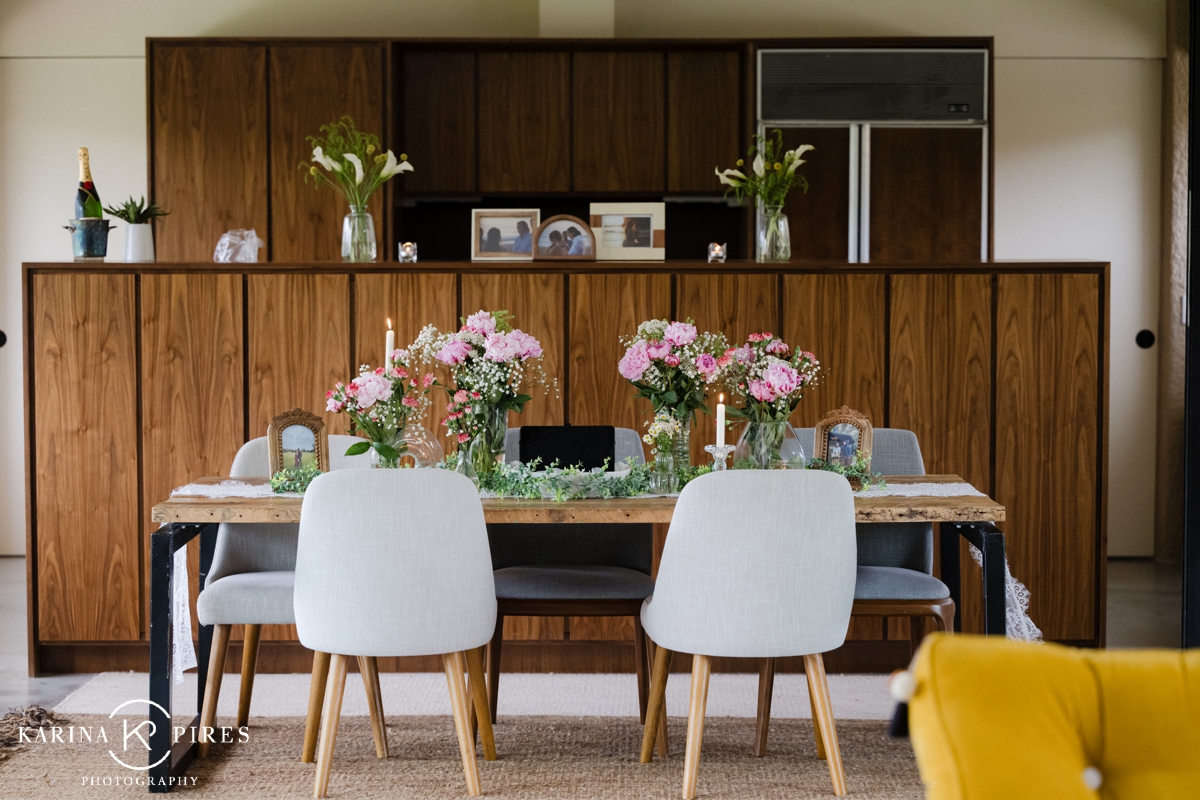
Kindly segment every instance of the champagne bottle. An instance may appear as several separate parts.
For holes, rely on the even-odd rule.
[[[80,168],[79,183],[75,204],[75,214],[77,219],[92,218],[102,218],[101,202],[90,172],[88,151],[86,147],[78,149],[79,170]]]

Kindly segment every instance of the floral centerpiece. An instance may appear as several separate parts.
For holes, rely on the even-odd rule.
[[[480,311],[467,317],[457,332],[443,335],[432,325],[426,326],[409,349],[422,363],[439,363],[450,368],[453,386],[434,382],[449,392],[451,402],[442,423],[458,450],[458,470],[475,478],[491,473],[502,455],[509,411],[521,412],[532,397],[524,391],[537,383],[544,391],[557,390],[557,381],[547,378],[543,369],[543,352],[539,341],[533,336],[513,327],[508,311]]]
[[[364,437],[365,441],[354,443],[346,452],[347,457],[374,451],[373,459],[378,467],[396,468],[409,448],[404,434],[410,419],[418,419],[425,413],[430,402],[428,395],[435,381],[433,373],[426,373],[419,381],[406,364],[407,353],[401,349],[390,352],[385,365],[372,370],[369,365],[360,366],[360,375],[346,384],[339,382],[327,395],[327,411],[345,413],[350,418],[352,431]]]
[[[650,399],[656,419],[663,411],[673,416],[680,423],[671,448],[676,468],[689,464],[689,427],[697,410],[708,411],[705,401],[708,386],[719,382],[731,360],[722,355],[729,345],[723,333],[699,332],[691,319],[683,322],[653,319],[639,324],[636,334],[621,339],[626,350],[618,365],[618,371],[637,388],[636,396]]]
[[[804,467],[804,455],[788,420],[806,391],[817,382],[820,365],[813,353],[793,348],[769,332],[750,334],[746,343],[740,347],[727,350],[723,356],[731,359],[731,366],[726,375],[726,386],[731,395],[742,402],[742,407],[726,409],[728,416],[748,420],[735,449],[734,468],[767,468],[781,466]]]
[[[373,261],[377,254],[373,219],[367,211],[367,204],[370,197],[381,185],[400,173],[413,171],[413,167],[403,152],[398,158],[390,149],[382,153],[379,137],[359,131],[350,116],[343,116],[340,120],[320,126],[321,135],[306,137],[313,147],[311,163],[303,162],[298,167],[305,171],[305,182],[311,180],[316,188],[327,185],[343,196],[351,206],[343,224],[342,255],[344,261]]]
[[[681,422],[671,411],[664,409],[655,414],[654,419],[648,425],[648,431],[642,438],[645,443],[651,446],[651,453],[653,460],[653,471],[650,478],[650,493],[666,494],[679,490],[675,470],[673,445],[680,435],[683,427]]]
[[[735,167],[722,171],[718,166],[715,171],[719,181],[740,200],[753,197],[757,211],[756,238],[756,260],[760,262],[787,262],[791,257],[790,234],[787,219],[783,212],[787,195],[792,188],[799,187],[806,193],[809,188],[806,179],[796,171],[805,161],[801,155],[816,148],[811,145],[802,145],[792,150],[784,150],[781,131],[777,128],[771,138],[758,135],[748,154],[751,162],[749,173],[742,171],[745,161],[739,158]]]

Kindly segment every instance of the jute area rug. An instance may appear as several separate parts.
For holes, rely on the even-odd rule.
[[[614,800],[680,797],[685,719],[671,718],[669,729],[671,757],[646,766],[637,762],[642,730],[635,718],[510,716],[495,726],[499,761],[479,763],[484,795],[515,800]],[[334,798],[463,798],[467,797],[451,718],[447,716],[389,717],[390,759],[376,759],[367,718],[343,717],[338,736],[329,793]],[[773,721],[767,758],[752,758],[753,719],[714,717],[706,721],[697,795],[702,798],[773,799],[832,797],[827,763],[817,760],[810,720],[782,719]],[[304,720],[296,717],[252,718],[248,742],[215,746],[208,760],[194,762],[188,774],[196,785],[174,789],[175,796],[226,798],[311,798],[315,766],[298,761]],[[118,743],[33,743],[0,764],[0,798],[89,798],[146,797],[146,787],[119,785],[137,774],[118,765],[107,751]],[[846,720],[837,724],[850,796],[886,800],[924,797],[909,742],[887,738],[885,721]],[[72,715],[70,726],[113,726],[109,717]],[[115,779],[96,786],[95,779]]]

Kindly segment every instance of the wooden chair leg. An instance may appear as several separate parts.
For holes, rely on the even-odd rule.
[[[389,753],[381,689],[376,658],[368,656],[358,656],[358,663],[366,694],[372,733],[378,759],[388,759]]]
[[[489,700],[484,680],[481,647],[466,652],[466,660],[470,691],[473,702],[472,708],[478,725],[484,757],[486,761],[493,761],[497,759],[493,728],[490,721]],[[470,741],[475,742],[474,729]]]
[[[695,800],[699,760],[701,751],[711,664],[709,657],[697,654],[693,656],[693,668],[690,695],[682,794],[683,800]]]
[[[835,796],[846,796],[846,785],[827,680],[821,654],[803,656],[806,673],[810,675],[809,684],[813,689],[809,694],[813,698],[815,709],[815,718],[819,726],[827,756],[827,760]]]
[[[914,657],[924,636],[924,618],[919,616],[914,616],[909,618],[911,650]]]
[[[493,725],[497,722],[498,689],[501,666],[501,652],[503,637],[504,616],[497,615],[496,628],[492,639],[488,646],[488,679],[487,684],[490,714]]]
[[[463,680],[465,665],[463,652],[443,654],[443,662],[453,711],[456,733],[458,738],[466,783],[469,796],[476,797],[481,795],[480,783],[474,745],[469,737],[468,702]]]
[[[200,718],[199,740],[197,754],[201,758],[207,757],[210,749],[215,722],[217,705],[222,681],[227,649],[231,632],[231,625],[214,625],[214,634],[211,647],[205,691]]]
[[[934,619],[936,627],[943,633],[953,633],[956,608],[954,601],[950,600],[943,604],[940,604],[934,607],[935,615]]]
[[[806,666],[806,677],[808,684],[808,693],[810,702],[811,718],[813,726],[816,750],[817,754],[819,760],[826,760],[827,756],[818,718],[817,708],[815,696],[816,692],[813,676]]]
[[[665,700],[665,692],[670,663],[670,651],[662,647],[657,647],[655,652],[642,745],[640,756],[641,763],[652,763],[654,748],[659,729],[666,730]],[[664,749],[660,747],[660,755],[665,757]]]
[[[331,766],[341,714],[349,657],[341,654],[333,654],[331,660],[325,694],[314,786],[314,798],[326,798],[331,772]]]
[[[321,715],[331,658],[329,653],[318,652],[314,652],[314,656],[307,713],[306,725],[302,750],[302,763],[312,763],[315,759],[321,720]]]
[[[756,731],[753,755],[760,758],[766,755],[772,701],[773,697],[773,685],[776,667],[776,658],[767,658],[762,661],[760,668]]]
[[[246,624],[244,633],[242,665],[237,722],[239,728],[247,725],[248,721],[258,653],[261,629],[261,625],[255,624]]]
[[[635,664],[638,694],[640,722],[644,725],[646,721],[648,688],[648,669],[646,649],[646,640],[645,633],[640,621],[640,615],[633,615],[635,628],[634,636]]]

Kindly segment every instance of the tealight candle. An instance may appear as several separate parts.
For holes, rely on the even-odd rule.
[[[708,245],[708,263],[725,263],[727,254],[727,244],[723,243],[717,243],[713,242]]]
[[[716,412],[716,421],[717,429],[716,433],[717,439],[716,443],[719,448],[725,446],[725,405],[723,402],[723,394],[720,394]]]
[[[387,318],[387,323],[388,329],[386,335],[384,357],[384,362],[385,366],[389,363],[390,355],[395,348],[395,335],[390,318]]]
[[[400,262],[407,263],[413,263],[417,262],[417,247],[416,243],[410,242],[405,242],[398,245],[398,258]]]

